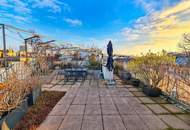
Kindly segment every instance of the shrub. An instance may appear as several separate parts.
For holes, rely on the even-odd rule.
[[[123,68],[123,64],[119,62],[115,62],[114,67],[114,71],[116,74],[120,73],[118,72],[121,71],[125,68]]]
[[[6,113],[14,109],[20,105],[23,101],[25,98],[27,94],[31,92],[32,88],[36,87],[40,87],[42,83],[42,81],[40,78],[39,74],[35,75],[31,75],[31,70],[30,66],[25,65],[20,68],[15,69],[14,71],[13,67],[9,72],[5,81],[5,82],[0,84],[0,117],[5,113]]]
[[[175,62],[175,57],[170,56],[169,57],[165,51],[160,52],[162,53],[155,53],[149,52],[146,54],[139,57],[137,57],[133,60],[128,63],[127,67],[130,72],[136,75],[136,77],[144,82],[149,86],[154,87],[158,87],[158,86],[160,82],[164,77],[165,72],[163,67],[161,67],[165,64],[174,64]]]
[[[92,61],[94,62],[89,62],[88,68],[91,69],[101,69],[101,65],[102,66],[100,62],[96,61]]]
[[[24,79],[19,79],[17,75],[19,75],[15,72],[12,72],[10,76],[9,74],[8,77],[6,81],[5,81],[3,85],[1,85],[0,96],[0,116],[1,116],[6,112],[8,112],[15,108],[22,103],[22,102],[24,98],[27,93],[28,90],[27,81],[23,80]],[[3,86],[5,87],[2,87]]]

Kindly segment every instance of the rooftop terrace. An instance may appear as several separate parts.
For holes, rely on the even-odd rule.
[[[44,122],[40,126],[37,130],[149,130],[153,130],[176,129],[181,129],[190,130],[190,115],[179,108],[172,104],[159,97],[155,98],[151,98],[144,95],[141,90],[130,85],[125,85],[117,76],[113,76],[116,81],[116,85],[109,87],[105,84],[103,80],[90,76],[89,75],[85,81],[74,81],[64,82],[61,77],[54,76],[53,80],[50,83],[43,85],[43,90],[52,91],[67,91],[66,95],[61,99],[49,114]]]

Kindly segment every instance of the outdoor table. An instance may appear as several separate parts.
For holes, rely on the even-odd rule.
[[[65,80],[69,81],[67,80],[74,78],[74,80],[77,80],[81,77],[84,81],[87,75],[87,69],[83,68],[72,68],[70,69],[64,69],[64,74]]]

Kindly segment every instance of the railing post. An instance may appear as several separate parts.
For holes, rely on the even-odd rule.
[[[7,61],[7,56],[6,43],[5,29],[5,25],[4,24],[0,24],[2,26],[2,30],[3,42],[3,51],[4,49],[3,54],[4,62],[6,74],[6,79],[7,77],[7,64],[8,66]]]

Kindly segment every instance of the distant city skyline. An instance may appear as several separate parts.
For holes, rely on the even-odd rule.
[[[109,40],[112,40],[115,54],[136,55],[152,50],[154,52],[164,49],[168,51],[179,51],[178,46],[177,45],[182,37],[182,34],[190,32],[190,0],[84,0],[86,1],[78,0],[7,0],[0,0],[0,23],[4,23],[28,30],[33,30],[38,33],[43,35],[47,38],[57,40],[58,43],[62,41],[87,47],[95,46],[105,50]],[[23,38],[16,33],[10,30],[6,32],[7,38],[8,48],[19,49],[19,45],[21,45]],[[2,48],[2,39],[0,41],[1,46]]]

